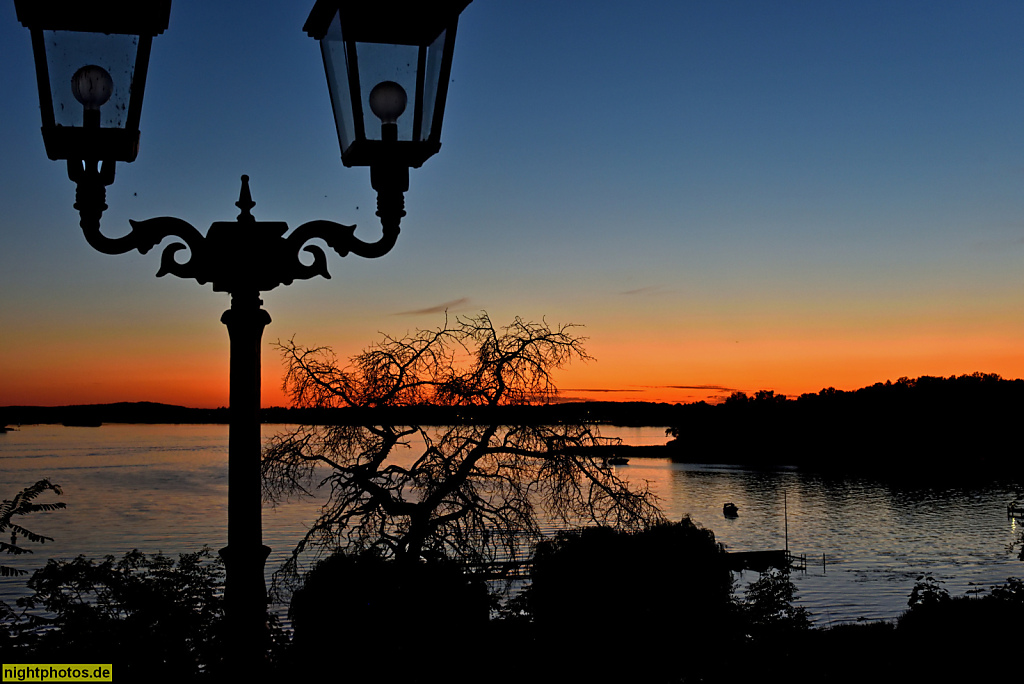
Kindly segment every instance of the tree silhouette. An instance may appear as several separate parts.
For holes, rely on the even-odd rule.
[[[301,426],[272,439],[264,452],[263,471],[266,496],[273,502],[320,487],[329,493],[319,518],[297,546],[283,570],[286,576],[297,572],[300,555],[307,551],[371,551],[404,565],[424,559],[447,559],[478,564],[501,558],[515,559],[540,534],[542,520],[559,525],[602,524],[625,529],[641,529],[662,517],[646,487],[632,488],[603,465],[591,449],[616,442],[600,437],[595,427],[578,421],[547,425],[500,425],[488,408],[554,400],[558,393],[551,373],[574,359],[590,359],[572,325],[553,326],[519,319],[500,329],[485,314],[447,319],[442,327],[396,337],[387,336],[342,367],[330,348],[279,343],[287,368],[283,385],[295,406],[321,408],[351,407],[365,419],[361,425]],[[465,408],[458,426],[415,425],[416,408],[434,405]],[[399,415],[405,424],[389,424]]]

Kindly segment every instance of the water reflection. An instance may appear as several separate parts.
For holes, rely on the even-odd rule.
[[[647,481],[672,520],[688,514],[734,551],[780,549],[785,546],[784,498],[788,504],[789,549],[808,558],[808,571],[794,575],[802,604],[813,612],[819,623],[894,618],[904,609],[916,576],[929,571],[954,595],[1024,575],[1024,566],[1008,548],[1020,530],[1020,523],[1006,516],[1006,503],[1018,495],[1017,483],[889,484],[867,478],[845,478],[803,473],[792,468],[761,470],[730,466],[674,464],[669,461],[632,458],[628,466],[617,466],[617,472],[634,482]],[[32,528],[57,540],[37,549],[31,560],[38,567],[49,557],[98,556],[137,548],[147,552],[186,553],[207,544],[216,549],[226,544],[227,427],[218,425],[147,426],[143,425],[106,425],[100,428],[32,426],[0,436],[0,480],[5,486],[4,497],[45,476],[64,486],[68,509],[34,518]],[[273,550],[268,573],[280,564],[317,515],[317,501],[297,501],[264,511],[265,541]],[[604,430],[634,445],[665,443],[664,430],[655,427]],[[6,578],[0,581],[0,593],[17,592],[25,580]],[[730,500],[739,507],[739,517],[725,518],[721,506]],[[275,433],[280,426],[265,426],[265,435]],[[743,583],[757,578],[749,572]]]
[[[635,460],[620,471],[631,480],[646,480],[663,502],[664,509],[674,519],[686,514],[715,532],[717,539],[735,551],[782,549],[785,545],[784,496],[788,501],[789,550],[808,556],[808,572],[795,574],[794,579],[801,592],[801,602],[822,623],[896,617],[904,608],[916,576],[931,571],[955,596],[978,586],[986,587],[1024,573],[1024,566],[1008,548],[1016,538],[1018,524],[1006,518],[1005,505],[1016,489],[1008,483],[971,487],[932,486],[916,488],[890,485],[865,478],[848,479],[803,473],[793,469],[755,470],[729,466],[674,464],[666,460],[645,461]],[[739,507],[739,517],[729,518],[722,514],[722,503],[732,501]],[[745,583],[757,577],[753,575],[741,579]]]

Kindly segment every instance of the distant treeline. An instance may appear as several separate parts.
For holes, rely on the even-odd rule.
[[[275,424],[336,424],[347,425],[392,424],[447,425],[488,422],[502,424],[553,424],[563,422],[575,422],[632,426],[669,426],[678,418],[681,405],[634,402],[586,402],[543,405],[486,407],[455,407],[427,405],[375,408],[351,408],[317,409],[270,407],[261,410],[261,422]],[[120,403],[50,407],[28,406],[0,406],[0,425],[40,424],[97,425],[104,423],[122,423],[175,424],[198,423],[226,424],[231,420],[228,408],[200,409],[150,402],[120,402]]]
[[[847,392],[829,388],[791,400],[765,390],[750,396],[737,392],[720,405],[688,404],[671,430],[673,458],[680,461],[756,464],[791,464],[819,469],[888,471],[892,473],[950,475],[979,470],[1018,475],[1022,473],[1020,417],[1024,402],[1024,380],[1006,380],[994,374],[977,373],[963,376],[904,378]]]
[[[665,448],[631,449],[630,456],[667,455],[678,461],[755,464],[789,464],[828,469],[883,468],[908,471],[984,465],[1023,471],[1019,422],[1024,403],[1024,379],[1006,380],[995,374],[976,373],[962,376],[902,378],[848,392],[830,388],[791,399],[766,389],[750,396],[738,391],[722,403],[671,404],[638,402],[586,402],[523,406],[477,407],[416,406],[385,408],[300,409],[272,407],[261,411],[265,423],[314,424],[399,424],[444,425],[483,422],[503,424],[549,424],[575,422],[610,425],[668,427],[673,438]],[[197,409],[146,402],[56,407],[0,407],[0,425],[47,423],[90,426],[102,423],[228,423],[229,409]]]

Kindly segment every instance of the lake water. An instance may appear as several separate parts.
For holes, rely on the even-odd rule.
[[[675,464],[663,459],[635,459],[617,471],[627,479],[648,481],[670,519],[687,515],[713,532],[732,551],[783,549],[787,517],[789,550],[808,557],[808,571],[793,573],[801,604],[810,610],[819,624],[897,617],[904,609],[916,577],[928,571],[955,595],[1024,575],[1024,565],[1009,548],[1020,532],[1019,524],[1006,518],[1005,507],[1022,489],[1011,482],[953,486],[899,486],[865,478],[828,477],[785,468],[770,471],[711,465]],[[31,570],[53,557],[119,555],[131,549],[172,554],[194,551],[206,544],[217,550],[226,544],[227,427],[220,425],[108,425],[96,428],[29,426],[0,436],[0,498],[7,498],[44,476],[63,487],[67,510],[28,516],[22,522],[29,530],[55,538],[53,542],[34,547],[34,556],[6,557],[1,562]],[[264,542],[273,548],[267,573],[278,567],[317,515],[317,502],[301,501],[264,509]],[[665,443],[663,428],[606,428],[602,433],[635,445]],[[10,599],[24,591],[24,578],[1,578],[0,598]],[[739,506],[739,517],[727,520],[720,511],[727,500]],[[267,425],[263,434],[275,434],[282,426]],[[742,583],[756,580],[756,573],[743,573]]]

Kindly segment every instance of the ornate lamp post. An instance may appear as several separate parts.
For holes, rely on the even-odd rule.
[[[222,551],[227,571],[225,592],[230,657],[236,664],[257,663],[265,649],[267,596],[263,568],[270,549],[262,544],[260,461],[260,364],[262,332],[271,319],[261,305],[260,293],[297,280],[329,276],[325,251],[308,241],[320,238],[338,254],[377,258],[389,252],[397,240],[410,167],[418,167],[438,150],[458,16],[471,0],[401,0],[357,6],[351,2],[317,0],[303,29],[320,43],[345,166],[369,166],[384,235],[371,244],[354,237],[355,228],[320,219],[301,225],[289,234],[286,223],[255,221],[247,176],[243,176],[236,221],[213,223],[205,236],[183,219],[164,217],[130,222],[132,231],[114,239],[99,232],[107,185],[113,183],[115,162],[133,162],[138,151],[140,113],[152,38],[167,29],[171,0],[128,3],[79,0],[15,0],[18,18],[32,33],[46,151],[51,160],[67,160],[69,177],[77,186],[76,203],[86,241],[104,254],[146,253],[167,238],[175,239],[163,248],[158,276],[172,274],[231,294],[231,307],[221,318],[230,335],[230,398],[228,544]],[[313,256],[308,266],[299,259],[300,251]],[[187,258],[180,262],[175,255],[187,249]]]

